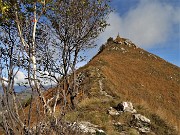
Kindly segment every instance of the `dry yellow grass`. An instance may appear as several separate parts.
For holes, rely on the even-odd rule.
[[[78,72],[82,72],[86,74],[86,79],[82,86],[82,90],[85,95],[83,96],[78,95],[77,98],[79,101],[75,112],[68,112],[64,118],[70,121],[78,120],[79,121],[83,120],[92,122],[93,124],[97,124],[101,126],[109,135],[113,134],[114,135],[119,134],[112,125],[113,121],[117,119],[112,117],[107,115],[106,111],[110,106],[114,106],[121,101],[131,101],[136,107],[141,106],[146,109],[141,109],[142,113],[146,113],[150,116],[151,112],[157,114],[164,120],[172,125],[178,129],[180,129],[180,105],[179,101],[180,97],[180,68],[167,62],[162,59],[147,52],[139,48],[129,47],[123,44],[121,45],[113,43],[105,48],[102,52],[97,55],[86,65],[78,70]],[[113,99],[111,99],[102,94],[100,91],[99,80],[102,80],[103,89],[105,92],[113,97]],[[50,90],[45,93],[46,98],[50,98],[55,90]],[[120,121],[126,121],[127,116],[118,119]],[[128,52],[122,53],[124,52],[120,49],[123,48]],[[120,48],[114,50],[111,48]],[[27,113],[28,108],[26,108]],[[136,131],[130,130],[132,132]],[[35,115],[34,113],[31,115]]]
[[[121,45],[113,44],[108,47],[100,54],[91,61],[88,65],[98,66],[101,70],[100,71],[106,79],[106,83],[110,83],[105,88],[118,96],[123,98],[125,100],[131,100],[133,103],[142,105],[147,107],[151,111],[158,114],[162,118],[167,121],[172,125],[180,129],[180,105],[179,101],[180,97],[180,68],[167,62],[162,59],[147,52],[139,48],[129,47],[125,45]],[[113,46],[122,47],[129,52],[124,53],[118,50],[111,50],[109,49],[115,47]],[[107,63],[101,66],[100,60]]]

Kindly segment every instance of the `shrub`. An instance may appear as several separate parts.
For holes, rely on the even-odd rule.
[[[102,52],[105,48],[105,46],[106,45],[102,44],[99,49],[98,54]]]
[[[102,132],[96,131],[96,135],[107,135],[103,132]]]
[[[111,37],[106,41],[109,42],[113,42],[113,38]]]
[[[152,114],[151,117],[152,121],[151,128],[155,133],[162,135],[178,135],[175,129],[173,128],[169,125],[157,115],[156,114]]]
[[[29,98],[23,102],[22,103],[22,107],[24,107],[24,108],[28,106],[29,105],[30,105],[32,99],[30,98],[32,97]]]

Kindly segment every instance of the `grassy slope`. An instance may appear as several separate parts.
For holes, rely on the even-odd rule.
[[[155,132],[158,134],[166,134],[165,127],[163,122],[161,118],[170,124],[180,130],[180,114],[179,103],[180,95],[179,91],[180,85],[180,68],[167,62],[162,59],[147,52],[139,48],[134,47],[130,47],[126,45],[122,44],[110,43],[100,54],[95,57],[85,66],[79,70],[88,73],[89,79],[88,86],[87,84],[83,87],[88,87],[88,98],[86,98],[79,103],[78,106],[77,112],[73,112],[67,115],[67,119],[74,120],[88,120],[95,124],[102,126],[109,134],[116,134],[116,130],[112,133],[113,128],[112,123],[114,119],[118,119],[122,122],[127,120],[129,116],[125,116],[120,118],[115,118],[109,117],[106,113],[108,107],[115,105],[119,102],[125,100],[132,101],[138,111],[151,118],[154,123]],[[107,97],[103,95],[100,91],[98,80],[102,80],[103,84],[103,89],[110,95],[114,97],[113,99]],[[127,52],[123,53],[123,51],[119,48],[124,48]],[[156,118],[156,114],[161,117]]]
[[[71,111],[66,114],[65,119],[69,121],[89,121],[100,126],[101,128],[105,130],[108,135],[114,135],[119,134],[118,129],[112,124],[115,122],[120,122],[125,124],[124,129],[130,134],[136,134],[137,131],[129,126],[129,122],[131,115],[127,113],[116,117],[112,117],[107,114],[107,110],[110,106],[114,106],[123,101],[131,101],[135,107],[138,112],[146,116],[151,119],[152,123],[152,128],[154,132],[158,135],[164,135],[168,134],[172,134],[171,129],[166,124],[167,121],[170,125],[175,126],[180,129],[180,117],[179,102],[180,96],[179,92],[180,84],[180,68],[173,65],[167,62],[162,59],[134,46],[130,47],[124,44],[120,45],[115,43],[110,43],[102,52],[97,55],[86,65],[78,70],[78,72],[82,72],[86,76],[81,86],[81,90],[76,99],[77,106],[75,111]],[[37,102],[35,101],[32,106],[32,113],[31,126],[35,122],[41,119],[41,117],[36,117],[36,107]],[[50,98],[56,90],[56,88],[48,90],[45,94],[46,98]],[[29,106],[24,110],[28,115]],[[110,98],[108,95],[112,96],[114,98]],[[124,48],[126,52],[124,52]]]

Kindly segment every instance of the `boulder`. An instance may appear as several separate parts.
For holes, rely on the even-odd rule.
[[[146,133],[150,132],[150,125],[151,123],[149,119],[144,116],[140,114],[133,114],[133,118],[131,122],[133,125],[134,126],[140,131],[138,132],[144,133]]]
[[[134,108],[131,102],[121,102],[123,103],[119,103],[116,108],[115,106],[115,109],[118,111],[128,112],[132,113],[136,113],[137,112]]]
[[[133,114],[133,119],[137,121],[150,124],[151,123],[149,119],[144,116],[140,114]]]

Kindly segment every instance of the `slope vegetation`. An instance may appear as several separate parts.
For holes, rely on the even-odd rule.
[[[123,38],[117,37],[116,40],[109,39],[106,44],[101,47],[99,53],[85,66],[79,69],[79,72],[84,72],[89,78],[89,82],[83,86],[85,92],[88,96],[84,99],[78,104],[77,114],[73,114],[80,116],[79,118],[83,120],[89,120],[95,124],[99,124],[107,130],[111,131],[112,126],[107,127],[109,121],[113,121],[113,119],[110,120],[108,116],[105,114],[108,107],[117,105],[118,102],[125,101],[131,101],[140,112],[147,116],[151,119],[154,119],[154,128],[157,134],[172,134],[167,132],[161,126],[168,128],[164,125],[169,125],[173,127],[177,130],[180,129],[180,105],[179,101],[180,97],[180,68],[167,62],[159,57],[152,54],[138,47],[130,41]],[[74,117],[69,114],[68,119]],[[164,130],[162,132],[159,130]]]
[[[151,120],[151,132],[145,134],[150,135],[177,135],[176,131],[180,128],[180,101],[179,103],[180,95],[180,68],[167,62],[159,57],[152,54],[136,46],[135,44],[128,40],[118,36],[114,41],[112,38],[108,39],[107,43],[101,47],[99,52],[89,63],[77,70],[78,77],[80,80],[80,88],[75,101],[76,109],[68,111],[65,115],[64,121],[73,122],[78,122],[85,121],[99,126],[99,128],[104,130],[107,135],[113,135],[126,134],[135,135],[142,134],[135,128],[131,124],[132,115],[129,113],[123,113],[119,116],[110,116],[107,112],[110,107],[115,107],[119,103],[125,101],[132,102],[137,112],[145,116]],[[34,122],[39,121],[43,115],[41,113],[36,121],[36,100],[32,104],[31,125],[34,125]],[[45,92],[46,99],[50,99],[57,90],[54,88]],[[27,105],[24,111],[27,115],[29,110],[30,106]],[[56,110],[58,111],[62,103],[59,103]]]

